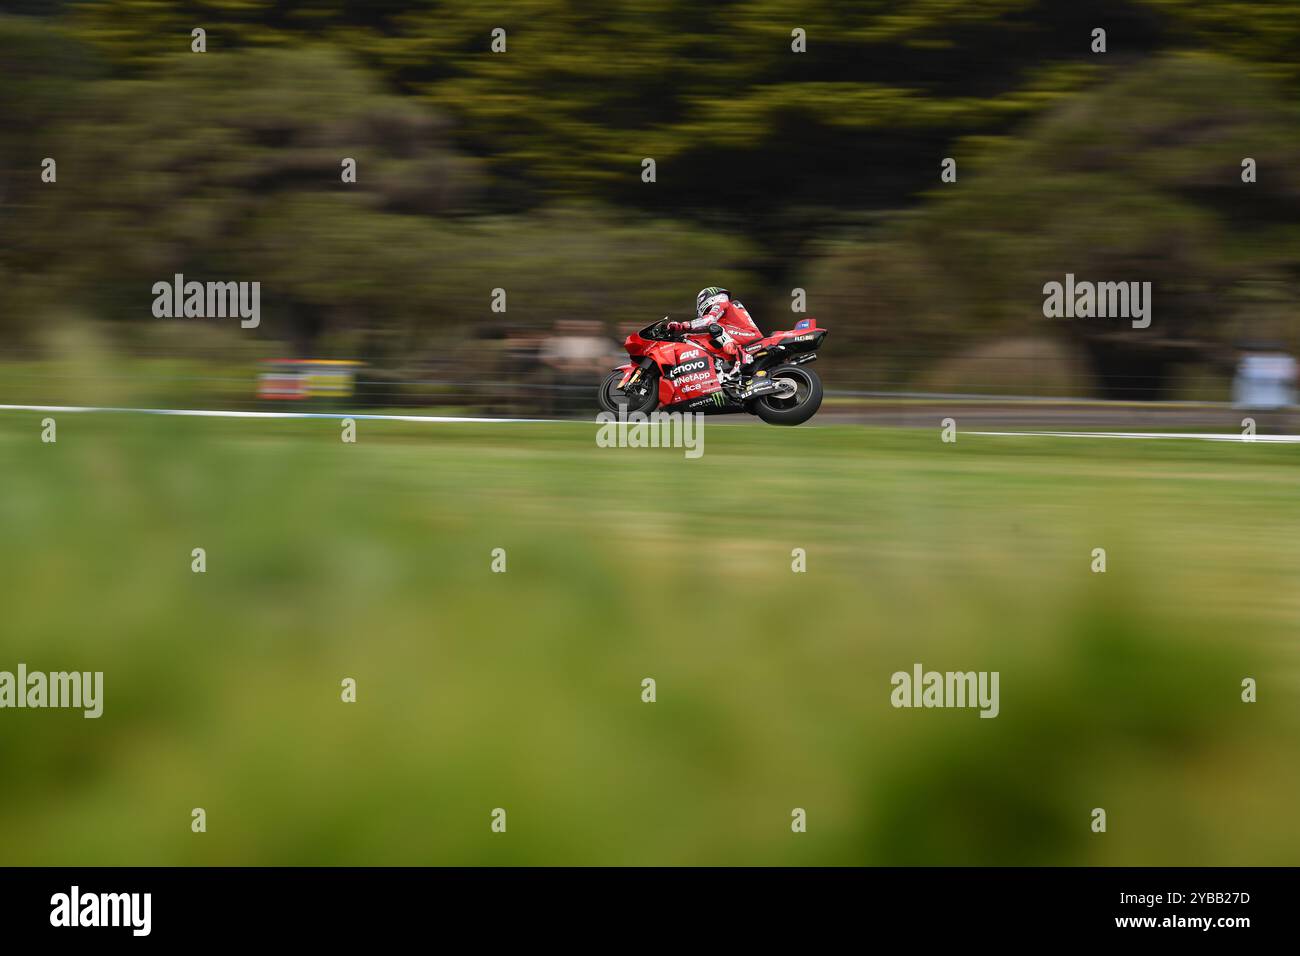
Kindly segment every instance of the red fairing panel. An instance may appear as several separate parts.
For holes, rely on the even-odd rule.
[[[664,343],[657,351],[656,357],[660,366],[659,398],[662,405],[671,405],[704,397],[721,389],[712,354],[700,344],[688,343]]]

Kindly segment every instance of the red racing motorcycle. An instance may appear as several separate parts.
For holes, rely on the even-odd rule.
[[[817,350],[829,331],[818,327],[814,318],[801,319],[792,330],[781,331],[742,346],[754,359],[743,367],[738,383],[724,382],[719,376],[726,362],[723,353],[711,344],[709,333],[669,333],[664,319],[628,336],[625,345],[632,362],[618,367],[600,386],[598,400],[602,410],[615,414],[637,412],[648,414],[656,410],[700,412],[711,414],[747,412],[771,424],[799,425],[813,416],[822,403],[823,389],[818,375],[804,366],[817,359]]]

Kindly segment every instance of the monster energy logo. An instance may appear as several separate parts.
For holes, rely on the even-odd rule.
[[[711,397],[717,406],[722,406],[724,403],[724,397],[721,391],[712,393]]]

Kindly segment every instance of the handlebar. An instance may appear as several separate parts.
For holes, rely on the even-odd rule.
[[[682,334],[669,332],[666,327],[667,320],[660,320],[645,328],[639,333],[643,338],[660,341],[681,341],[685,338]]]

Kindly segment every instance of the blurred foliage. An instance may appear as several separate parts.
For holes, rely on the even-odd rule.
[[[893,223],[870,241],[829,244],[810,283],[823,297],[822,315],[833,327],[846,328],[882,366],[906,365],[906,352],[922,349],[930,356],[957,355],[987,335],[1013,336],[1026,329],[1049,330],[1078,345],[1110,397],[1153,398],[1175,365],[1207,354],[1229,362],[1234,342],[1267,337],[1300,351],[1300,324],[1252,306],[1261,283],[1300,292],[1300,113],[1231,61],[1203,55],[1175,55],[1149,63],[1029,125],[1020,135],[972,142],[957,150],[970,158],[958,167],[975,184],[936,186],[922,209]],[[1152,327],[1138,330],[1121,320],[1046,320],[1041,313],[1044,281],[1064,281],[1068,271],[1078,280],[1151,281],[1156,299]],[[1242,183],[1240,162],[1249,155],[1263,172],[1254,184]],[[877,303],[875,318],[863,321],[857,312],[864,298]],[[876,318],[907,316],[903,326]]]
[[[509,288],[521,322],[543,322],[572,308],[609,316],[611,301],[640,320],[689,307],[694,288],[715,282],[738,287],[765,325],[783,325],[792,286],[808,289],[810,310],[838,326],[839,366],[878,386],[914,384],[965,349],[1042,333],[1041,283],[1063,275],[1156,283],[1160,328],[1142,337],[1084,322],[1056,328],[1106,394],[1161,395],[1184,361],[1226,369],[1226,344],[1257,335],[1295,345],[1296,327],[1287,306],[1297,293],[1295,148],[1300,126],[1289,102],[1300,89],[1300,6],[1290,1],[1105,0],[1085,5],[1037,0],[811,0],[739,0],[735,2],[535,0],[475,4],[409,0],[91,0],[22,4],[24,16],[0,18],[0,76],[7,88],[0,121],[0,226],[23,239],[0,250],[0,328],[26,331],[46,307],[78,306],[103,316],[147,318],[141,288],[174,272],[275,282],[266,334],[318,352],[324,339],[391,359],[436,333],[483,323],[491,288]],[[33,170],[50,154],[60,161],[58,188],[43,188]],[[960,182],[936,189],[942,157],[958,157]],[[339,183],[339,160],[358,159],[358,184]],[[1240,183],[1241,157],[1259,161],[1259,183]],[[1091,30],[1108,29],[1108,53],[1090,53]],[[193,28],[207,30],[207,55],[189,53]],[[793,29],[807,31],[808,55],[791,53]],[[655,184],[641,182],[642,158],[658,163]],[[494,28],[506,29],[507,53],[490,51]]]
[[[661,315],[668,287],[687,297],[700,270],[744,288],[747,244],[667,221],[624,222],[612,212],[589,206],[559,205],[527,214],[465,217],[466,198],[483,180],[477,163],[447,148],[437,116],[408,98],[377,90],[371,77],[330,47],[247,51],[220,56],[174,55],[167,73],[93,84],[83,111],[60,128],[58,142],[29,147],[21,165],[38,169],[41,148],[59,157],[59,183],[19,209],[13,226],[28,239],[9,253],[17,273],[37,274],[52,267],[60,275],[60,306],[76,300],[110,318],[144,318],[151,300],[141,292],[179,272],[190,278],[256,279],[275,291],[265,301],[272,327],[307,350],[326,332],[352,329],[349,348],[387,357],[410,354],[434,326],[485,314],[493,287],[507,287],[519,322],[539,323],[618,307],[622,321]],[[357,184],[340,182],[340,156],[358,160]],[[639,281],[651,273],[662,278],[663,288]]]
[[[1047,0],[929,0],[919,4],[888,0],[754,0],[704,5],[685,0],[637,0],[613,5],[585,0],[529,0],[468,4],[447,0],[362,2],[251,0],[159,4],[149,0],[89,0],[73,10],[75,28],[120,63],[149,70],[167,53],[187,48],[192,27],[206,27],[212,50],[239,46],[298,44],[305,33],[359,53],[395,85],[418,93],[459,118],[458,135],[468,146],[543,188],[686,209],[768,201],[771,181],[782,181],[787,201],[848,195],[892,205],[897,196],[875,192],[863,166],[878,174],[903,143],[938,143],[962,132],[1002,129],[1140,55],[1162,48],[1186,46],[1231,52],[1272,76],[1295,82],[1300,20],[1290,0],[1218,3],[1208,13],[1198,0],[1108,0],[1084,6]],[[648,200],[634,173],[644,155],[678,171]],[[1111,36],[1109,60],[1090,55],[1090,31],[1104,25]],[[791,55],[791,32],[804,29],[811,55]],[[507,53],[490,53],[492,29],[506,30]],[[884,181],[895,186],[908,178],[897,170]],[[930,178],[929,169],[908,184],[914,188]]]

